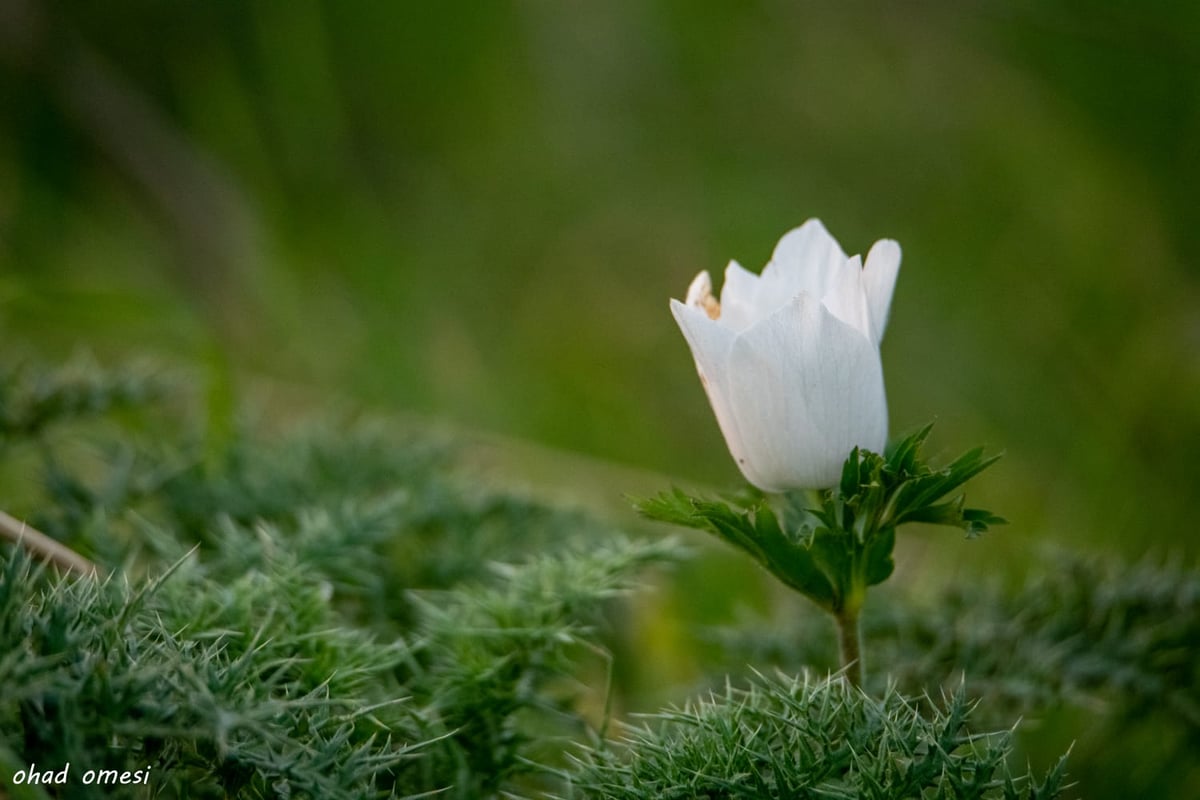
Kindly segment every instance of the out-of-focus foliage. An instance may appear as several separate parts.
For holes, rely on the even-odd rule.
[[[60,356],[83,344],[99,353],[180,356],[205,399],[203,426],[180,437],[140,418],[143,436],[80,440],[75,422],[59,430],[50,465],[39,447],[1,445],[0,502],[105,563],[155,575],[184,548],[153,530],[188,528],[209,564],[248,531],[278,533],[327,565],[339,611],[379,629],[417,617],[408,595],[380,593],[393,579],[428,588],[494,580],[487,559],[518,563],[529,516],[556,542],[557,512],[525,497],[432,482],[346,495],[304,482],[309,437],[249,447],[227,410],[245,378],[278,380],[266,423],[304,406],[298,396],[431,413],[670,475],[648,485],[556,474],[599,495],[654,491],[674,479],[725,485],[736,476],[666,304],[700,268],[718,270],[731,257],[757,270],[784,229],[817,214],[859,253],[881,235],[899,239],[905,254],[884,352],[893,430],[937,417],[934,453],[980,442],[1008,452],[1002,466],[979,477],[971,496],[1014,522],[982,544],[915,537],[896,546],[897,577],[926,597],[981,570],[1028,570],[1035,542],[1114,550],[1134,560],[1157,548],[1195,558],[1194,460],[1200,449],[1200,224],[1194,193],[1200,181],[1200,4],[1171,0],[1126,4],[1054,0],[960,3],[633,2],[476,4],[297,2],[75,3],[4,0],[0,19],[0,348]],[[663,698],[706,678],[686,637],[691,620],[729,620],[738,604],[761,608],[776,600],[743,565],[721,552],[692,561],[651,604],[651,621],[628,625],[637,647],[614,665],[619,677]],[[1154,760],[1177,726],[1107,728],[1093,707],[1063,724],[1033,716],[1020,733],[1040,768],[1086,731],[1074,757],[1090,798],[1177,794],[1176,773]],[[371,566],[332,546],[331,528],[370,543]],[[344,458],[322,482],[358,474],[358,459]],[[1112,759],[1117,742],[1141,757]]]
[[[1200,444],[1200,222],[1192,188],[1200,183],[1200,84],[1198,4],[1161,0],[1130,4],[1054,0],[959,3],[634,2],[489,4],[347,3],[330,0],[89,4],[7,0],[0,16],[0,337],[60,354],[84,340],[105,353],[153,348],[345,393],[366,402],[415,409],[696,480],[725,484],[736,476],[665,303],[700,269],[718,270],[732,257],[756,271],[785,229],[820,215],[854,253],[885,235],[901,241],[905,256],[883,354],[894,430],[939,417],[939,447],[980,441],[1009,451],[1006,469],[980,477],[981,495],[1003,494],[1014,548],[1046,534],[1133,550],[1189,525],[1193,456]]]
[[[85,769],[152,770],[148,785],[94,788],[95,797],[351,797],[424,795],[472,798],[537,786],[548,779],[541,761],[561,761],[561,737],[579,734],[585,723],[575,699],[588,693],[577,672],[590,669],[603,681],[611,663],[603,647],[606,614],[647,567],[679,558],[675,544],[630,542],[592,517],[504,492],[474,488],[451,468],[448,444],[367,434],[307,436],[279,443],[259,436],[239,438],[224,460],[203,466],[170,410],[129,407],[131,378],[80,366],[51,373],[30,369],[5,371],[0,397],[61,396],[37,425],[10,425],[3,465],[36,463],[46,481],[18,502],[67,542],[125,576],[54,579],[7,545],[0,553],[0,686],[0,766],[13,796],[45,797],[41,790],[9,781],[29,764],[73,764],[72,790],[93,791],[80,782]],[[102,491],[74,449],[86,441],[105,451],[118,444],[133,454],[117,478],[105,473]],[[139,440],[143,425],[157,430],[153,446]],[[132,417],[125,425],[112,411],[119,406]],[[114,423],[122,438],[104,445]],[[603,703],[603,687],[590,700]]]
[[[5,448],[12,442],[37,440],[49,425],[60,425],[78,418],[98,417],[113,413],[123,408],[136,408],[155,398],[159,388],[151,376],[130,371],[117,373],[101,370],[94,364],[80,360],[75,364],[54,372],[36,370],[27,365],[15,368],[7,363],[0,363],[0,448]]]
[[[626,589],[637,568],[671,557],[670,546],[615,543],[592,554],[552,557],[508,568],[496,589],[463,588],[444,606],[423,603],[414,624],[390,643],[352,625],[338,611],[320,571],[286,555],[287,538],[270,539],[277,557],[234,576],[209,569],[193,558],[154,582],[50,580],[5,545],[0,590],[3,696],[0,700],[0,761],[5,785],[18,796],[45,796],[11,782],[12,776],[36,763],[43,769],[73,764],[69,796],[196,797],[329,797],[414,796],[438,790],[452,797],[472,798],[521,787],[542,771],[535,759],[561,760],[560,737],[584,725],[564,684],[580,654],[595,650],[597,607]],[[88,788],[81,783],[84,770],[143,771],[152,768],[146,786]]]
[[[446,442],[389,437],[386,431],[277,440],[265,435],[235,437],[223,455],[202,463],[169,380],[113,373],[84,362],[52,372],[29,367],[0,372],[6,419],[38,422],[8,425],[2,465],[33,468],[46,479],[7,499],[32,508],[50,531],[120,575],[54,578],[9,544],[0,553],[0,766],[13,796],[43,798],[53,789],[12,780],[20,770],[74,768],[68,791],[79,796],[218,797],[518,796],[581,790],[603,798],[603,772],[652,767],[637,780],[692,787],[694,764],[721,743],[686,738],[653,748],[650,730],[627,762],[605,739],[619,687],[609,646],[624,636],[612,623],[632,613],[619,605],[647,568],[680,558],[673,541],[631,542],[594,519],[463,481]],[[740,746],[703,780],[745,789],[742,755],[780,792],[811,783],[871,786],[888,797],[912,783],[953,797],[1005,784],[1006,742],[966,734],[964,699],[919,711],[891,689],[879,703],[833,683],[760,682],[699,709],[734,738],[759,714],[779,724],[762,754]],[[112,787],[82,784],[88,769],[145,775],[140,783]],[[90,446],[130,453],[116,474],[78,455]],[[565,758],[585,741],[595,748],[583,761]],[[813,759],[793,757],[801,736]],[[663,763],[640,760],[646,752],[666,755]],[[44,415],[11,411],[41,407]]]
[[[1177,564],[1148,560],[1133,567],[1099,559],[1086,559],[1060,552],[1039,557],[1040,567],[1016,591],[995,580],[954,587],[922,600],[904,599],[904,587],[893,587],[872,600],[865,619],[870,650],[886,668],[876,682],[896,681],[906,691],[932,691],[964,681],[972,696],[983,698],[984,711],[997,710],[1004,715],[1025,714],[1063,703],[1094,707],[1103,704],[1117,719],[1150,715],[1186,727],[1194,746],[1200,746],[1200,664],[1193,656],[1200,644],[1200,571]],[[710,631],[727,665],[772,665],[788,669],[834,667],[837,656],[818,623],[768,627],[762,624]]]

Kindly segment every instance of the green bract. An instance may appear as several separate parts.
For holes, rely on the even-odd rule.
[[[696,498],[676,488],[635,504],[646,517],[708,531],[750,554],[778,578],[833,614],[861,604],[867,587],[883,581],[892,573],[896,526],[910,521],[961,527],[972,537],[1005,520],[985,510],[964,507],[964,495],[952,495],[968,480],[998,460],[998,455],[984,457],[982,447],[969,451],[946,467],[933,468],[922,459],[920,451],[933,426],[929,425],[890,446],[885,456],[855,448],[845,462],[839,486],[816,494],[819,501],[814,508],[808,502],[812,494],[791,492],[771,497],[753,489],[715,499]]]
[[[987,511],[964,507],[964,496],[952,494],[975,475],[997,460],[998,456],[985,457],[981,448],[967,452],[948,466],[936,469],[923,462],[919,452],[933,425],[929,425],[890,446],[885,456],[855,448],[846,459],[838,486],[816,493],[814,506],[806,493],[787,492],[773,497],[751,489],[742,495],[713,499],[698,499],[676,489],[637,503],[639,511],[650,518],[706,530],[745,551],[778,578],[832,614],[837,622],[842,663],[852,683],[862,683],[863,660],[858,621],[868,587],[883,582],[892,574],[896,527],[908,521],[960,526],[973,536],[1005,520]]]

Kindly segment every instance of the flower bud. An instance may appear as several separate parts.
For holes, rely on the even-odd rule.
[[[818,219],[812,219],[782,237],[760,277],[731,262],[727,268],[719,302],[712,294],[709,273],[701,272],[689,287],[685,303],[672,299],[671,309],[692,351],[700,377],[730,451],[746,479],[764,491],[830,487],[838,483],[843,463],[854,446],[881,453],[887,438],[887,408],[879,349],[901,260],[900,246],[892,240],[878,240],[868,253],[865,266],[859,256],[848,257]]]

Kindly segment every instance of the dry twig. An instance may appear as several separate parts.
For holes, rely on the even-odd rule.
[[[99,567],[74,551],[34,528],[0,510],[0,536],[9,540],[62,569],[75,572],[81,575],[97,577],[101,575]]]

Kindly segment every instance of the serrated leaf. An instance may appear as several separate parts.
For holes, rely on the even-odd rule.
[[[848,592],[852,560],[848,545],[849,536],[844,532],[822,527],[815,530],[809,549],[814,563],[834,590],[834,602],[842,601]]]
[[[885,451],[885,458],[888,466],[893,472],[902,473],[912,472],[915,465],[920,448],[932,430],[933,422],[889,445]]]
[[[963,523],[963,508],[964,497],[960,495],[954,499],[941,504],[919,507],[899,516],[896,523],[913,522],[958,526]]]
[[[894,561],[893,554],[895,543],[895,527],[889,526],[872,537],[867,544],[865,555],[865,578],[868,586],[879,584],[888,578],[894,570]]]
[[[987,457],[983,457],[984,447],[978,447],[965,454],[950,465],[948,479],[952,484],[947,491],[960,486],[1002,458],[1004,453],[1000,453]]]
[[[830,580],[827,574],[820,567],[811,550],[811,543],[799,541],[786,535],[769,509],[764,508],[757,514],[755,533],[757,542],[762,548],[765,557],[760,560],[773,574],[823,607],[832,608],[837,599],[836,582]]]
[[[648,518],[706,531],[749,555],[782,581],[825,608],[832,608],[836,598],[835,588],[818,567],[809,551],[809,542],[803,537],[787,534],[763,497],[746,499],[747,508],[733,508],[726,500],[704,500],[691,497],[677,488],[648,499],[635,501],[635,508]]]
[[[860,483],[859,458],[860,451],[856,446],[845,461],[843,465],[842,476],[839,485],[839,490],[843,496],[853,496],[856,492]]]
[[[710,504],[703,513],[703,518],[709,523],[708,530],[730,544],[743,550],[762,563],[767,563],[769,559],[759,539],[755,534],[754,525],[743,516],[711,506],[717,504]]]
[[[1009,524],[1007,519],[983,509],[968,508],[963,510],[962,515],[963,520],[971,523],[982,524],[986,526]]]
[[[673,488],[649,498],[633,499],[633,506],[641,515],[649,519],[703,530],[709,527],[707,520],[697,512],[694,500],[680,489]]]

